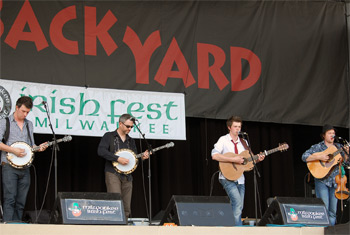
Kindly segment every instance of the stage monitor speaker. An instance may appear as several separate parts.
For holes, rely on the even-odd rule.
[[[50,216],[50,223],[57,224],[126,224],[126,221],[123,204],[119,193],[84,192],[59,192],[53,209]]]
[[[228,197],[222,196],[187,196],[173,195],[169,202],[166,210],[160,224],[161,226],[165,223],[174,223],[181,226],[234,226],[234,221],[233,214],[231,205]]]
[[[342,224],[338,224],[334,226],[329,226],[324,229],[324,234],[327,235],[333,235],[350,234],[350,223],[349,221],[346,223]]]
[[[25,211],[23,217],[23,221],[27,223],[47,224],[48,224],[50,220],[50,218],[51,212],[48,210],[38,210],[34,211]]]
[[[278,224],[282,225],[291,224],[301,224],[312,225],[329,226],[330,223],[327,211],[324,204],[322,200],[317,198],[291,197],[275,197],[267,209],[262,218],[259,222],[257,226],[264,226],[267,224]]]

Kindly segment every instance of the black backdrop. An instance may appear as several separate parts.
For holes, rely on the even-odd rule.
[[[345,2],[324,0],[296,1],[209,1],[205,0],[193,1],[32,1],[0,1],[1,79],[85,87],[182,93],[186,94],[186,116],[219,119],[225,119],[232,109],[246,120],[289,124],[320,125],[326,122],[349,128],[349,118],[348,37]],[[145,51],[152,52],[150,60],[141,51],[130,46],[134,43],[147,46]],[[103,28],[95,31],[111,36],[107,44],[105,36],[98,37],[92,32],[98,22]],[[221,68],[210,72],[208,67],[215,65]],[[260,60],[261,67],[253,63],[253,58]],[[243,51],[253,53],[243,57]],[[78,45],[67,44],[67,40]],[[114,43],[119,47],[113,50]],[[140,58],[136,63],[136,54]]]
[[[213,145],[220,136],[227,133],[225,120],[221,120],[197,118],[186,118],[187,141],[174,141],[175,147],[159,151],[151,158],[152,184],[152,216],[165,209],[172,195],[210,195],[211,178],[218,169],[218,163],[212,160],[210,154]],[[305,193],[304,186],[304,178],[308,171],[305,164],[301,160],[302,153],[313,144],[321,141],[320,134],[322,128],[318,126],[291,125],[255,122],[243,122],[243,131],[248,132],[253,152],[255,153],[277,147],[279,143],[286,142],[290,147],[287,151],[271,155],[258,165],[261,177],[258,181],[262,213],[266,210],[266,198],[277,196],[303,197]],[[96,152],[100,139],[96,137],[85,137],[73,136],[73,140],[68,143],[62,143],[58,155],[58,192],[102,192],[106,190],[104,180],[104,160],[97,156]],[[132,201],[132,214],[133,218],[147,217],[145,200],[148,202],[148,180],[147,176],[148,160],[140,164],[134,173],[134,185]],[[49,172],[52,152],[50,148],[45,152],[36,154],[34,162],[37,181],[37,210],[42,203]],[[253,172],[247,172],[246,177],[246,187],[245,206],[242,217],[255,217],[254,202]],[[43,209],[51,209],[55,200],[53,171],[49,183],[48,192]],[[32,182],[26,205],[26,210],[35,210],[35,189],[34,172],[32,166]],[[219,182],[217,173],[214,177],[212,196],[226,195]],[[50,135],[35,134],[36,144],[52,139]],[[348,140],[348,130],[344,128],[338,128],[337,134]],[[155,147],[165,144],[167,140],[149,140],[150,144]],[[145,183],[146,197],[143,191],[143,180]],[[141,141],[143,149],[145,144]],[[140,145],[138,139],[136,144]]]

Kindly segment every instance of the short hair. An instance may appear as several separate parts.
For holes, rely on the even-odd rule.
[[[28,96],[23,96],[19,98],[16,102],[16,105],[19,109],[23,104],[26,108],[31,109],[32,109],[33,105],[33,100]]]
[[[337,131],[336,128],[335,129],[332,125],[326,124],[325,124],[322,129],[322,133],[320,135],[323,140],[324,140],[325,135],[327,131],[332,130],[334,130],[335,133]]]
[[[122,114],[119,119],[119,123],[120,122],[124,123],[125,121],[130,120],[134,117],[133,116],[127,113],[123,114]],[[132,121],[134,122],[133,119]]]
[[[231,116],[226,122],[227,126],[230,127],[231,127],[233,122],[238,122],[242,124],[242,120],[241,117],[237,116]]]

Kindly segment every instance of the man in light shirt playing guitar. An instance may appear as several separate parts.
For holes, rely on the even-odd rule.
[[[216,144],[215,144],[211,154],[212,155],[212,159],[220,162],[237,164],[239,165],[245,163],[245,158],[239,154],[248,149],[248,143],[243,139],[238,137],[242,127],[242,119],[237,116],[233,116],[228,119],[226,123],[229,133],[225,135],[220,137]],[[238,179],[234,180],[230,180],[225,177],[221,171],[219,175],[219,180],[229,197],[233,212],[234,218],[234,222],[235,226],[241,226],[242,224],[241,217],[244,203],[245,187],[245,180],[243,172]],[[266,155],[258,154],[257,162],[262,161]],[[227,153],[232,153],[236,154],[233,157],[225,155]]]

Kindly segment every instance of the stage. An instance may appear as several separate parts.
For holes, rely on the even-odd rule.
[[[230,235],[234,234],[239,235],[254,234],[259,235],[270,234],[296,235],[294,234],[303,235],[323,235],[325,228],[323,227],[270,227],[266,226],[260,227],[251,226],[233,227],[225,227],[183,226],[139,226],[107,225],[64,225],[42,224],[0,224],[0,234],[5,235],[43,235],[82,234],[86,235],[93,234],[113,235],[118,234],[137,235],[141,234],[146,235],[180,235],[187,234],[213,235],[211,234]]]

